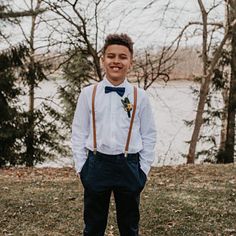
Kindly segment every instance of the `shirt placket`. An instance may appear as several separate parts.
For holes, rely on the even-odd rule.
[[[111,92],[110,108],[110,120],[111,128],[110,126],[111,130],[111,148],[114,152],[115,144],[115,125],[116,121],[115,112],[115,106],[116,108],[115,103],[117,94],[113,92],[112,94]]]

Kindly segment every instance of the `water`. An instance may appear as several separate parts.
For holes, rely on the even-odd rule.
[[[186,163],[186,159],[181,155],[187,153],[188,149],[186,142],[190,140],[192,131],[191,129],[186,127],[184,120],[193,120],[195,115],[194,110],[196,106],[196,102],[192,93],[190,86],[198,86],[192,82],[186,81],[171,81],[166,84],[160,83],[151,88],[149,92],[154,112],[158,134],[156,149],[156,157],[154,163],[155,166],[169,165]]]
[[[188,150],[188,144],[185,142],[190,140],[192,132],[192,128],[186,127],[183,120],[193,120],[195,117],[195,112],[197,103],[191,88],[193,86],[197,88],[199,86],[195,83],[190,81],[171,81],[166,84],[163,82],[157,83],[146,92],[148,92],[153,109],[158,133],[156,149],[156,156],[153,165],[155,166],[170,165],[182,164],[186,163],[186,159],[181,154],[187,154]],[[41,86],[41,88],[36,91],[36,94],[40,94],[40,97],[48,97],[53,99],[53,103],[58,103],[57,92],[57,88],[60,82],[51,81],[49,82],[44,82]],[[73,162],[71,156],[69,157],[60,157],[53,161],[49,161],[37,166],[42,167],[48,166],[53,167],[71,166]],[[213,129],[213,133],[216,138],[216,140],[219,144],[219,135],[220,129]],[[40,106],[41,98],[36,100],[36,104]]]

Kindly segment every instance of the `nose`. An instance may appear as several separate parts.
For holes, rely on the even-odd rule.
[[[120,60],[118,56],[114,57],[114,58],[113,62],[116,63],[120,63]]]

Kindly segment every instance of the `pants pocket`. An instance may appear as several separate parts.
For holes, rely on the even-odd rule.
[[[85,188],[88,184],[90,172],[93,172],[94,160],[93,154],[90,152],[89,152],[86,160],[81,170],[80,174],[80,178],[82,183],[84,187]]]
[[[141,170],[140,166],[139,161],[127,161],[128,170],[127,177],[130,180],[126,181],[130,183],[130,184],[131,189],[136,192],[141,192],[143,189],[145,185],[147,178],[145,173]]]
[[[92,188],[90,187],[94,184],[94,180],[96,180],[96,177],[98,173],[96,166],[98,165],[94,162],[96,162],[96,158],[92,152],[89,152],[85,163],[82,168],[81,173],[81,181],[85,189],[86,188]]]
[[[80,172],[80,176],[82,176],[84,172],[85,167],[88,160],[87,158],[86,161],[84,163]]]
[[[141,178],[143,182],[143,184],[144,186],[147,180],[147,176],[143,170],[141,168],[139,164],[140,179]]]
[[[86,177],[88,172],[89,158],[88,156],[81,170],[80,174],[80,178],[83,185],[85,188],[86,182],[85,184],[86,180]]]

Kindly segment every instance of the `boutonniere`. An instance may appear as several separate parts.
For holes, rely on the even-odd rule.
[[[125,99],[121,99],[121,101],[123,105],[124,110],[127,112],[129,119],[130,117],[130,113],[132,110],[133,105],[131,104],[128,98],[128,97],[123,98]]]

